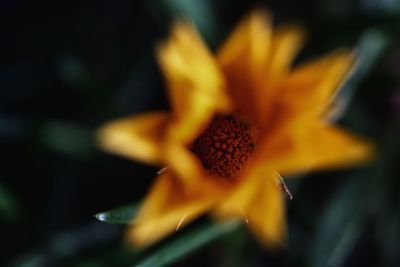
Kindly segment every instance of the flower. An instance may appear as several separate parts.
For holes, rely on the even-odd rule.
[[[195,30],[185,21],[175,23],[170,38],[158,47],[157,56],[162,71],[165,75],[169,98],[172,108],[170,112],[158,111],[116,120],[104,125],[98,132],[100,146],[110,152],[166,168],[161,171],[142,204],[127,237],[137,246],[148,245],[160,239],[205,213],[210,211],[217,219],[242,218],[263,244],[273,248],[282,244],[286,234],[284,197],[279,177],[314,170],[342,167],[364,162],[371,157],[371,148],[367,142],[332,124],[327,118],[335,92],[354,63],[353,55],[349,51],[341,50],[324,57],[291,69],[292,62],[301,45],[303,34],[301,29],[293,24],[276,29],[271,28],[270,16],[265,12],[256,10],[243,20],[215,56],[210,53]]]

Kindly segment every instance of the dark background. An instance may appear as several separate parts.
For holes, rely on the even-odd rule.
[[[163,82],[153,54],[155,45],[166,37],[173,18],[184,16],[193,20],[212,50],[216,50],[242,16],[255,7],[267,7],[274,15],[276,24],[294,21],[302,23],[308,31],[308,41],[297,61],[303,61],[343,46],[361,49],[361,70],[353,83],[346,87],[352,96],[349,106],[339,123],[356,132],[370,138],[378,147],[378,158],[368,167],[306,175],[307,179],[288,181],[295,196],[288,204],[289,242],[283,251],[272,253],[259,246],[242,227],[176,262],[174,266],[400,266],[399,170],[400,70],[400,1],[352,0],[297,1],[293,0],[267,1],[180,0],[104,1],[42,1],[2,0],[0,4],[0,230],[1,244],[0,265],[25,267],[56,266],[98,267],[107,266],[131,266],[157,250],[157,246],[143,252],[132,252],[124,247],[121,240],[123,226],[111,225],[96,221],[93,214],[141,200],[158,169],[104,153],[96,148],[93,136],[96,128],[103,122],[125,115],[156,109],[168,109]]]

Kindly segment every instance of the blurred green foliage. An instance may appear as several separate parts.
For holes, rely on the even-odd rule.
[[[0,171],[0,218],[2,245],[0,265],[24,267],[59,266],[89,267],[124,266],[352,266],[400,266],[399,168],[400,148],[400,0],[383,1],[375,0],[272,1],[174,0],[60,1],[54,2],[17,0],[0,2],[1,27],[0,36],[0,137],[2,164]],[[215,224],[203,218],[164,241],[144,250],[131,250],[123,245],[124,225],[135,212],[134,205],[145,195],[157,169],[103,153],[95,147],[93,133],[101,123],[120,116],[156,109],[168,109],[163,82],[153,54],[154,48],[166,35],[173,19],[183,17],[195,23],[212,50],[216,50],[242,16],[256,6],[270,8],[277,24],[293,21],[301,22],[308,31],[308,42],[298,59],[299,63],[343,46],[352,47],[358,52],[359,63],[338,96],[340,111],[335,119],[340,124],[371,139],[376,145],[378,153],[376,161],[368,167],[306,175],[308,179],[286,180],[295,197],[288,205],[289,239],[286,249],[274,253],[259,246],[242,226],[235,223]]]

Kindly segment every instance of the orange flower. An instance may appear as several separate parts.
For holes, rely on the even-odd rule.
[[[285,238],[285,208],[279,173],[283,176],[313,170],[348,166],[368,160],[372,151],[366,142],[330,123],[326,118],[336,90],[355,61],[349,51],[341,50],[307,64],[291,69],[293,59],[299,49],[303,34],[297,26],[286,26],[273,31],[269,15],[261,11],[255,11],[242,21],[215,56],[210,53],[195,30],[188,23],[180,21],[174,25],[170,38],[158,47],[157,56],[162,70],[165,75],[172,110],[168,112],[159,111],[117,120],[103,126],[99,132],[100,145],[107,151],[167,168],[160,173],[141,207],[129,232],[129,239],[139,246],[148,245],[175,231],[197,217],[209,211],[218,218],[242,218],[260,241],[269,246],[279,246]]]

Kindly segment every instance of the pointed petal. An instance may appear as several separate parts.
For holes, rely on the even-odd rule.
[[[187,143],[192,141],[211,119],[215,112],[227,112],[230,108],[230,101],[225,91],[225,80],[218,66],[195,30],[188,24],[184,22],[178,22],[174,27],[172,33],[171,38],[159,46],[157,51],[157,55],[162,71],[165,75],[168,88],[171,105],[174,112],[174,135],[176,139],[181,140]]]
[[[262,10],[255,10],[241,21],[234,31],[225,42],[221,49],[219,51],[217,55],[218,62],[225,68],[240,68],[240,63],[244,63],[253,65],[257,65],[257,67],[266,67],[263,66],[268,58],[269,48],[272,32],[270,15]],[[243,58],[245,52],[250,54],[245,55],[249,58]],[[246,62],[239,62],[242,60],[246,60]]]
[[[217,55],[217,59],[223,70],[227,79],[229,92],[235,104],[236,112],[248,118],[252,118],[259,113],[260,108],[257,104],[257,99],[260,95],[258,82],[253,78],[265,73],[267,66],[272,33],[270,18],[268,14],[260,10],[256,10],[239,23],[239,25],[230,36],[219,51]]]
[[[279,29],[273,33],[269,16],[264,12],[257,10],[243,20],[219,52],[217,57],[227,78],[229,91],[237,109],[237,113],[249,118],[255,118],[256,122],[260,124],[264,124],[270,111],[279,81],[285,77],[300,46],[303,34],[299,27],[295,26],[286,26]]]
[[[171,174],[167,172],[159,176],[154,184],[147,197],[143,203],[135,220],[127,235],[128,241],[139,247],[147,246],[172,233],[178,230],[191,221],[207,211],[216,201],[216,197],[212,196],[202,196],[198,194],[187,194],[179,183]]]
[[[200,161],[187,147],[177,143],[171,141],[166,145],[165,156],[165,160],[168,167],[169,165],[175,173],[177,178],[181,180],[184,185],[188,188],[193,188],[197,186],[201,179],[207,176],[207,175]]]
[[[276,246],[282,243],[285,235],[285,226],[284,215],[285,211],[281,188],[280,189],[278,174],[274,171],[263,166],[259,165],[253,168],[232,191],[218,206],[214,212],[217,218],[233,218],[238,217],[243,219],[253,231],[257,237],[261,242],[270,247]]]
[[[271,51],[271,57],[268,68],[268,74],[270,77],[272,84],[283,77],[286,78],[290,70],[294,60],[299,50],[302,46],[303,40],[305,35],[303,30],[300,26],[293,24],[279,27],[274,33],[272,42]]]
[[[320,122],[315,125],[309,130],[305,130],[301,127],[297,127],[292,129],[285,129],[292,134],[283,138],[279,141],[275,140],[273,145],[265,148],[265,155],[270,155],[265,157],[265,161],[272,168],[284,175],[313,170],[340,168],[368,162],[373,156],[372,146],[366,141],[342,129]]]
[[[169,138],[177,142],[180,142],[186,145],[191,144],[205,129],[216,113],[226,113],[222,109],[218,108],[216,103],[217,97],[211,97],[195,92],[189,93],[188,95],[182,94],[179,101],[181,102],[182,112],[179,116],[174,117],[169,132]]]
[[[300,26],[293,24],[280,27],[274,32],[271,44],[271,53],[268,65],[267,70],[258,77],[254,78],[258,81],[257,85],[259,93],[259,96],[257,97],[259,109],[260,125],[264,124],[268,127],[272,120],[274,119],[277,99],[280,99],[282,93],[280,89],[280,84],[286,80],[291,70],[291,67],[295,58],[303,44],[304,35],[305,35],[303,30]]]
[[[224,195],[228,192],[230,192],[233,185],[232,182],[221,177],[210,176],[197,156],[186,147],[170,143],[166,145],[165,154],[165,161],[170,170],[173,171],[175,178],[179,180],[188,192],[197,191],[206,192],[211,195]]]
[[[230,218],[239,217],[245,219],[249,206],[252,201],[257,193],[264,178],[265,174],[264,169],[257,166],[252,167],[254,168],[250,168],[249,172],[246,173],[232,190],[222,202],[218,206],[215,211],[215,215],[220,218]]]
[[[272,248],[280,246],[285,241],[286,233],[285,210],[285,205],[283,195],[278,178],[277,173],[272,171],[271,173],[265,175],[263,182],[260,186],[258,192],[253,199],[249,207],[247,217],[248,215],[248,225],[258,239],[266,246]]]
[[[327,110],[336,91],[339,87],[345,76],[354,64],[354,58],[351,53],[345,50],[340,50],[323,58],[296,68],[289,76],[281,89],[282,93],[279,101],[285,117],[291,119],[305,116],[314,118],[322,116]]]
[[[161,159],[162,140],[166,127],[168,119],[168,114],[164,112],[154,112],[121,119],[113,121],[102,126],[97,133],[97,137],[100,147],[112,153],[129,157],[138,160],[153,164],[159,163]]]

